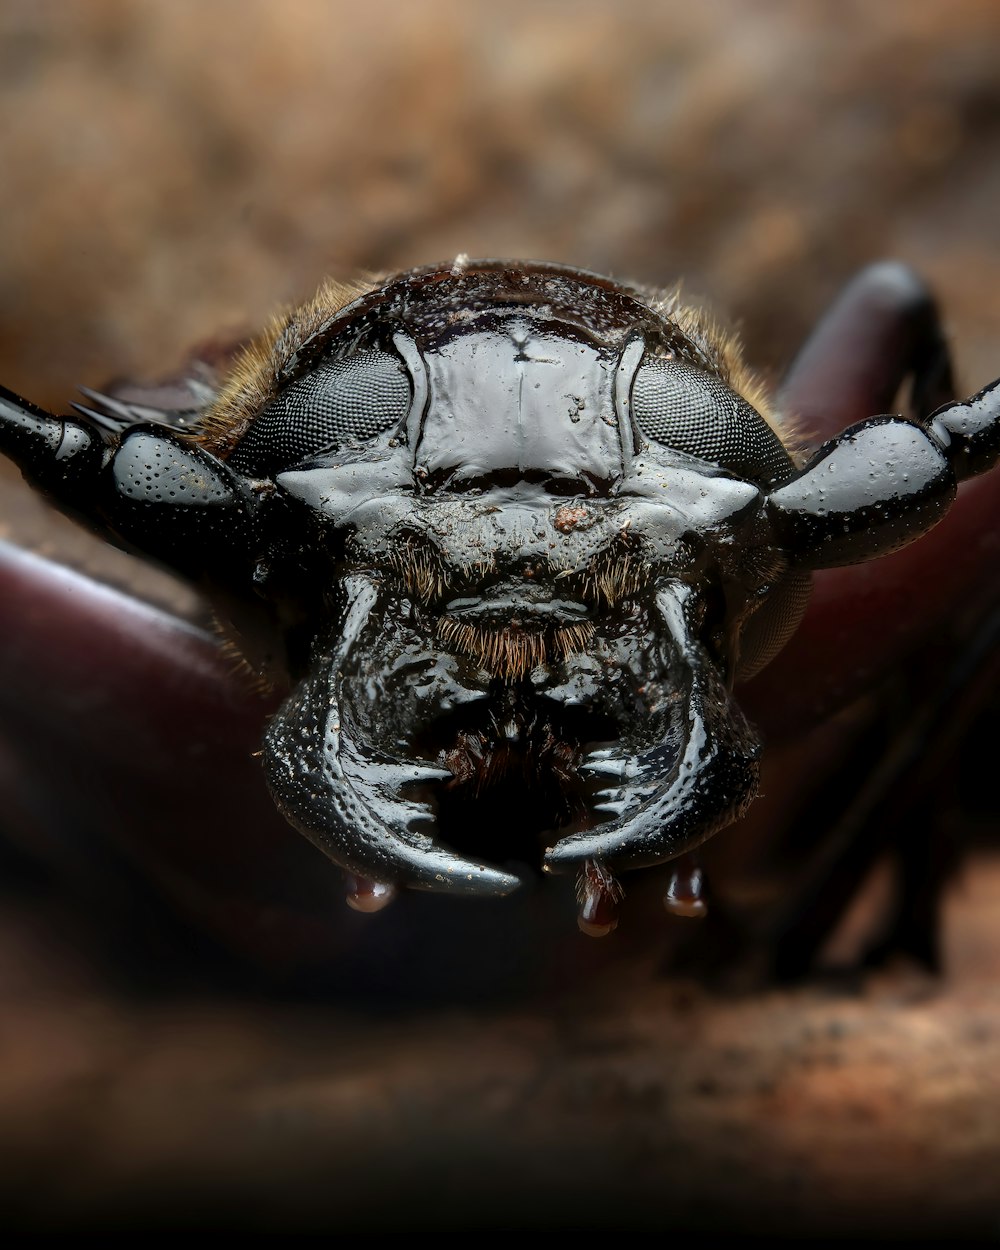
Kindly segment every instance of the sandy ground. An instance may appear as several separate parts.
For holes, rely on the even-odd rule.
[[[78,5],[8,0],[0,15],[0,378],[36,401],[64,406],[76,384],[168,374],[192,345],[257,325],[275,303],[307,294],[324,274],[393,269],[463,253],[544,257],[657,284],[682,279],[741,323],[752,360],[775,378],[824,304],[858,265],[888,254],[910,261],[940,290],[961,376],[972,390],[998,373],[1000,333],[1000,9],[994,4],[666,3],[353,4],[98,0]],[[969,863],[948,907],[945,975],[934,980],[907,968],[726,997],[657,972],[652,958],[548,998],[469,1009],[264,1001],[205,982],[138,995],[122,987],[81,903],[20,875],[0,896],[0,1222],[31,1228],[231,1226],[362,1232],[386,1228],[530,1225],[820,1235],[997,1236],[1000,1223],[1000,862],[987,850]],[[57,522],[4,472],[4,533],[190,613],[199,609],[188,593]]]

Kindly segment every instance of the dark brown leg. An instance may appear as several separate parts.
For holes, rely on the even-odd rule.
[[[909,401],[914,415],[920,419],[955,397],[949,353],[942,331],[936,302],[925,284],[906,265],[886,261],[866,268],[849,283],[797,355],[778,394],[781,411],[798,419],[805,435],[816,445],[853,423],[877,414],[891,412],[902,383],[912,378]]]

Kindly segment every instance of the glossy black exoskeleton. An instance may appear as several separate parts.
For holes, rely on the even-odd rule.
[[[991,468],[1000,454],[1000,384],[942,408],[950,383],[939,359],[918,369],[915,417],[876,416],[844,431],[806,459],[798,452],[794,425],[770,409],[730,341],[690,307],[563,266],[461,260],[453,266],[415,270],[363,291],[332,288],[278,322],[244,354],[217,392],[162,414],[98,397],[81,419],[57,418],[4,391],[0,400],[0,446],[54,502],[114,541],[159,560],[203,586],[254,668],[293,687],[266,731],[263,758],[272,796],[287,820],[353,876],[353,904],[375,910],[398,886],[484,895],[509,893],[532,867],[581,874],[584,925],[596,933],[612,927],[617,872],[677,859],[740,815],[757,793],[759,742],[733,696],[733,685],[765,667],[796,630],[808,598],[811,570],[880,557],[921,535],[944,515],[961,480]],[[475,811],[514,776],[516,800],[495,834],[482,835]],[[678,909],[697,909],[697,873],[680,870],[672,887]]]

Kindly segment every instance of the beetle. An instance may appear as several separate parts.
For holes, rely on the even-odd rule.
[[[402,888],[486,897],[512,893],[536,870],[577,876],[580,928],[598,936],[615,927],[622,871],[673,863],[665,901],[681,915],[704,909],[694,848],[744,814],[758,792],[761,744],[733,689],[766,667],[797,632],[815,571],[881,558],[924,534],[947,514],[960,482],[991,469],[1000,453],[1000,382],[954,403],[948,356],[932,299],[904,267],[877,265],[859,277],[800,358],[775,404],[745,366],[736,340],[675,294],[646,291],[563,265],[460,259],[357,286],[325,285],[311,302],[276,318],[215,385],[192,381],[164,401],[156,391],[95,395],[72,417],[56,417],[6,390],[0,397],[0,447],[55,504],[111,540],[187,576],[210,596],[224,632],[259,676],[287,695],[265,729],[262,761],[273,801],[286,820],[348,874],[348,900],[357,910],[378,911]],[[796,418],[830,387],[887,409],[904,378],[913,378],[911,415],[871,415],[810,451]]]

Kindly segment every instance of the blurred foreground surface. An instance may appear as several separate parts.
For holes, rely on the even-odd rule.
[[[791,1235],[995,1236],[998,1218],[1000,998],[1000,857],[972,861],[949,909],[946,931],[947,978],[937,981],[896,967],[872,977],[748,995],[714,996],[690,983],[650,977],[648,967],[613,979],[597,975],[592,990],[512,1007],[365,1012],[345,1000],[321,1006],[173,993],[137,1001],[103,984],[78,922],[52,905],[7,904],[0,912],[0,1195],[7,1225],[64,1229],[210,1226],[356,1232],[393,1228],[630,1227]]]

